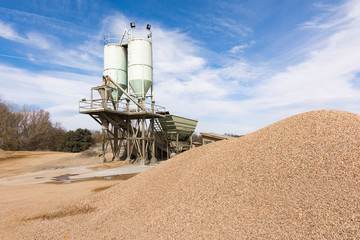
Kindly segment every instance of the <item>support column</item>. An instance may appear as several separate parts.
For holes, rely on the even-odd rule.
[[[166,153],[167,155],[166,159],[169,159],[170,155],[169,157],[169,143],[167,133],[166,136],[166,146],[167,150]]]
[[[118,160],[119,158],[119,153],[118,138],[118,126],[114,126],[114,141],[113,156],[112,161]]]
[[[126,160],[125,160],[128,165],[130,162],[131,155],[130,150],[130,140],[128,139],[130,136],[131,119],[129,118],[126,119],[127,131],[126,148]]]
[[[106,161],[105,152],[106,154],[105,144],[105,140],[106,142],[105,137],[105,130],[106,129],[102,128],[102,145],[103,159],[104,164]]]
[[[146,151],[145,146],[146,146],[145,131],[145,119],[144,116],[141,120],[141,129],[142,127],[141,138],[142,138],[141,141],[142,145],[141,143],[141,155],[142,155],[140,160],[140,164],[143,165],[145,165],[147,161]]]
[[[151,129],[151,133],[150,135],[152,139],[151,150],[151,154],[152,156],[150,162],[151,164],[155,164],[157,161],[155,149],[156,149],[155,146],[156,143],[155,143],[154,122],[154,117],[150,119],[151,123],[150,121]]]
[[[178,152],[179,146],[178,136],[179,136],[177,132],[176,134],[176,154],[178,154],[179,150]]]

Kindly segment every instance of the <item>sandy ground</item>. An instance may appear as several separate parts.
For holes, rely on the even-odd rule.
[[[360,115],[342,111],[328,111],[323,110],[299,114],[283,120],[240,138],[212,143],[185,152],[141,174],[111,186],[112,181],[108,181],[109,185],[104,185],[98,180],[79,182],[71,182],[74,177],[84,178],[96,176],[89,171],[105,174],[108,178],[117,169],[107,165],[99,167],[89,159],[84,160],[90,167],[78,166],[82,173],[72,170],[61,177],[53,172],[56,180],[61,178],[71,183],[39,183],[20,185],[13,176],[4,177],[7,181],[10,194],[9,200],[2,197],[4,204],[0,203],[1,215],[0,230],[0,239],[124,239],[325,239],[360,239]],[[130,174],[129,168],[122,166],[118,172]],[[75,167],[70,163],[62,165],[62,170]],[[39,171],[47,172],[47,168],[33,171],[33,179]],[[133,171],[142,169],[138,166],[134,166]],[[18,177],[25,177],[18,168],[19,173]],[[73,155],[75,159],[85,157]],[[43,161],[38,166],[46,165]]]
[[[22,220],[41,215],[43,213],[53,211],[69,204],[77,199],[96,194],[117,184],[149,168],[149,166],[127,166],[122,162],[103,164],[101,158],[97,157],[87,157],[80,153],[38,152],[6,152],[2,151],[0,158],[0,217],[0,226],[9,226],[16,224],[21,224]],[[0,227],[0,238],[3,239],[7,236],[2,236]]]

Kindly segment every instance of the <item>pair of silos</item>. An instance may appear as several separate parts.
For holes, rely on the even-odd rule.
[[[106,75],[110,76],[112,80],[116,81],[125,91],[129,84],[138,99],[144,99],[148,91],[152,85],[153,79],[152,56],[152,44],[149,38],[130,38],[127,43],[127,48],[122,44],[108,43],[104,48],[104,70],[103,75],[106,76]],[[112,99],[116,101],[121,98],[122,92],[118,89],[117,94],[116,91],[112,93]],[[110,86],[116,88],[111,82]]]

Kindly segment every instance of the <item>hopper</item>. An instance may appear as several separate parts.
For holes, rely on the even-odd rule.
[[[164,113],[165,117],[166,118],[159,118],[159,121],[164,131],[169,135],[178,135],[178,140],[186,140],[192,135],[195,130],[198,120],[195,120],[186,118],[179,116],[173,115],[168,113]]]

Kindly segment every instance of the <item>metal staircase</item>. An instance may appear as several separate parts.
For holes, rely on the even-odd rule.
[[[165,154],[166,152],[166,158],[168,158],[168,141],[166,131],[161,125],[158,118],[155,118],[154,121],[154,131],[156,147],[160,150],[161,154],[161,158],[164,151]]]

